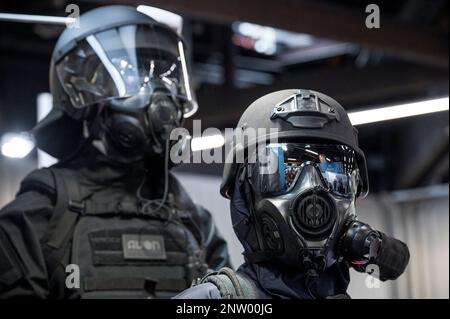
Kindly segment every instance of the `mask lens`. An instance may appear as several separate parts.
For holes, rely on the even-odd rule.
[[[344,145],[328,144],[279,143],[266,145],[258,148],[254,155],[250,157],[249,162],[251,174],[250,178],[253,185],[258,192],[264,197],[286,194],[293,190],[302,174],[306,172],[305,167],[312,166],[320,173],[322,186],[329,189],[333,193],[339,196],[350,197],[356,193],[357,180],[358,172],[356,167],[355,152],[349,147]]]

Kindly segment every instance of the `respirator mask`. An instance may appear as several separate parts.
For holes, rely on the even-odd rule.
[[[338,242],[348,223],[356,218],[354,203],[360,178],[354,151],[346,145],[332,144],[278,143],[258,147],[248,159],[244,181],[247,197],[253,209],[256,237],[260,248],[255,254],[248,254],[250,259],[276,260],[291,267],[297,267],[318,273],[329,267],[339,259]]]
[[[101,122],[101,145],[104,146],[104,153],[120,162],[132,162],[144,158],[163,155],[164,151],[172,130],[182,125],[182,114],[179,102],[163,88],[159,88],[151,94],[141,94],[123,99],[115,99],[110,101],[106,104],[102,115],[103,119]]]

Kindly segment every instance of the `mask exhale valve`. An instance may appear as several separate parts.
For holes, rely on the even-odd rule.
[[[329,236],[332,226],[334,225],[336,218],[336,210],[331,199],[324,190],[323,190],[318,187],[301,195],[295,200],[292,211],[291,216],[293,226],[297,231],[298,233],[303,234],[303,237],[308,240],[322,240]]]

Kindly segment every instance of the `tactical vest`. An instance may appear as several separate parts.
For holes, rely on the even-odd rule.
[[[40,192],[48,196],[54,204],[54,211],[50,220],[48,229],[42,239],[41,244],[46,263],[50,288],[50,298],[168,298],[189,287],[192,281],[205,275],[207,271],[201,233],[194,219],[192,209],[202,209],[191,203],[179,208],[166,208],[156,215],[148,214],[140,214],[136,198],[117,188],[104,188],[100,191],[87,192],[80,183],[77,173],[68,169],[51,168],[38,170],[32,173],[22,182],[19,194],[31,190]],[[77,282],[77,271],[81,280]]]

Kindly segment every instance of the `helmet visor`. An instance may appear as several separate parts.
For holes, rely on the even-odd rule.
[[[349,198],[355,196],[359,178],[359,174],[356,163],[355,152],[349,147],[344,145],[328,144],[279,143],[259,146],[249,160],[250,180],[256,191],[263,197],[275,196],[289,193],[293,191],[297,182],[304,172],[306,173],[305,166],[314,166],[319,173],[320,179],[319,183],[336,195]]]
[[[92,34],[82,41],[56,65],[57,76],[74,107],[81,108],[113,98],[124,98],[139,95],[151,95],[156,91],[160,91],[177,99],[183,107],[182,111],[185,117],[192,115],[197,108],[189,82],[187,62],[185,58],[183,43],[177,35],[157,25],[126,25]]]

